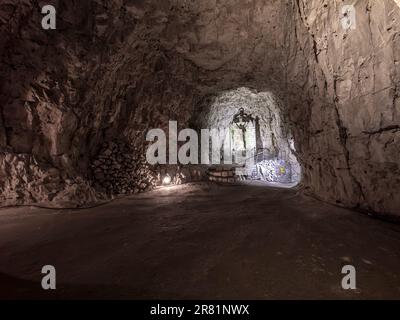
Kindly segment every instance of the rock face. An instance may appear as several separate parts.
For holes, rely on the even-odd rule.
[[[22,205],[27,203],[45,206],[54,206],[67,208],[84,206],[91,203],[107,199],[95,192],[86,180],[79,176],[72,178],[67,177],[59,170],[52,166],[40,165],[33,155],[15,154],[8,153],[0,157],[0,175],[2,178],[1,185],[2,195],[1,193],[2,206]]]
[[[344,29],[341,22],[343,1],[335,0],[262,0],[136,1],[129,0],[47,1],[57,7],[57,30],[42,30],[40,8],[44,3],[31,0],[3,0],[0,5],[0,85],[0,202],[7,205],[41,203],[53,206],[86,205],[110,197],[101,186],[102,178],[118,168],[96,170],[107,145],[113,141],[124,141],[128,148],[143,150],[147,131],[152,128],[167,128],[169,120],[177,120],[181,128],[186,127],[200,108],[205,96],[218,94],[225,90],[247,87],[260,92],[271,92],[281,100],[282,125],[292,133],[297,157],[302,167],[302,189],[325,201],[384,214],[400,215],[400,198],[396,196],[400,179],[399,156],[400,8],[396,0],[369,1],[361,0],[355,3],[356,17],[355,29]],[[142,180],[135,176],[129,182],[117,172],[112,181],[135,190]],[[135,168],[129,175],[137,175],[141,169],[148,170],[139,155],[132,155]]]
[[[355,4],[356,20],[354,30],[344,30],[339,19],[341,5],[341,1],[330,1],[329,5],[324,5],[324,1],[299,1],[299,14],[298,18],[308,31],[307,37],[311,36],[313,45],[307,63],[309,67],[307,84],[310,97],[310,129],[307,155],[302,164],[310,169],[304,181],[313,193],[326,200],[387,214],[400,214],[400,200],[397,195],[400,175],[398,151],[400,146],[399,113],[400,108],[399,91],[400,69],[400,26],[399,22],[400,8],[394,1],[359,1]]]

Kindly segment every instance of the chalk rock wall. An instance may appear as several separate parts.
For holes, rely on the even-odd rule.
[[[83,174],[75,169],[79,160],[79,156],[74,146],[76,142],[75,133],[79,126],[80,120],[74,106],[78,104],[79,96],[78,92],[84,80],[84,64],[79,62],[79,54],[86,55],[88,46],[83,43],[76,47],[76,39],[87,30],[84,18],[59,2],[53,3],[60,6],[60,11],[65,11],[64,18],[58,20],[59,30],[50,34],[41,29],[41,20],[40,7],[38,1],[2,1],[0,5],[1,34],[0,47],[1,58],[0,69],[0,113],[1,117],[0,134],[0,204],[9,205],[32,203],[43,204],[57,203],[61,206],[69,205],[70,200],[77,206],[100,199],[94,193]],[[77,25],[78,32],[71,32],[68,26]],[[76,6],[79,12],[85,9],[82,3],[82,8]],[[71,187],[77,191],[71,193]]]
[[[299,13],[296,18],[297,28],[304,25],[308,34],[297,35],[298,41],[306,56],[308,65],[306,91],[309,96],[309,133],[297,137],[297,143],[303,147],[303,164],[307,172],[304,178],[304,182],[313,194],[322,199],[344,205],[387,214],[400,214],[400,200],[398,196],[400,177],[400,120],[399,116],[400,106],[399,92],[400,68],[400,8],[395,1],[356,1],[355,6],[356,19],[353,29],[343,29],[341,22],[343,1],[305,1],[299,0],[298,5]],[[307,37],[312,45],[304,46]]]
[[[26,0],[12,1],[5,0],[0,3],[1,35],[0,85],[0,205],[37,204],[56,207],[89,205],[110,198],[109,192],[104,192],[104,184],[95,165],[107,143],[116,140],[133,148],[143,149],[147,130],[156,127],[167,128],[168,119],[179,120],[183,127],[191,115],[195,90],[191,90],[190,79],[193,66],[161,47],[158,26],[158,14],[151,1],[143,5],[138,1],[132,6],[129,1],[50,1],[46,2]],[[43,4],[53,4],[57,9],[57,30],[42,31],[40,9]],[[124,193],[126,176],[133,178],[128,190],[144,190],[151,184],[151,175],[145,178],[133,177],[127,172],[121,182],[115,184],[115,194]],[[143,154],[129,157],[136,172],[148,171],[142,160]],[[111,167],[107,174],[112,174],[116,169]],[[117,159],[125,155],[113,153]],[[121,176],[119,171],[111,181]]]

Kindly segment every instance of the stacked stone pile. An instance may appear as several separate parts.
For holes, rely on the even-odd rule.
[[[128,145],[114,142],[110,142],[104,146],[99,154],[92,164],[92,168],[95,182],[97,187],[104,189],[108,194],[130,194],[142,192],[150,190],[157,184],[156,176],[147,163],[143,153],[136,148]]]

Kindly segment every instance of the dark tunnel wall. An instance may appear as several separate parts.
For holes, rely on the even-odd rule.
[[[40,203],[52,206],[83,206],[109,197],[98,176],[110,175],[114,181],[125,181],[111,193],[118,193],[132,180],[131,191],[149,189],[152,184],[152,174],[143,162],[144,137],[149,128],[166,127],[168,120],[178,120],[181,127],[186,127],[202,96],[244,86],[261,91],[271,91],[282,99],[284,125],[290,128],[296,142],[297,157],[303,168],[303,190],[323,200],[349,207],[355,207],[383,214],[400,214],[400,201],[396,194],[400,177],[398,152],[399,148],[399,21],[400,9],[394,0],[374,2],[365,0],[357,2],[357,25],[355,30],[343,30],[340,19],[341,1],[263,1],[259,0],[191,1],[65,1],[53,2],[58,11],[57,30],[47,31],[40,29],[40,2],[27,0],[13,1],[5,0],[0,4],[1,37],[0,146],[0,200],[3,205]],[[132,167],[107,167],[96,175],[97,161],[110,152],[116,158],[121,158],[120,152],[132,154],[126,161]],[[110,146],[111,141],[117,141],[118,147]]]

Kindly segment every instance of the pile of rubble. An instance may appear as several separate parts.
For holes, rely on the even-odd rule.
[[[91,165],[96,186],[99,187],[109,194],[119,195],[120,194],[130,194],[142,192],[150,190],[157,185],[157,180],[156,176],[147,163],[144,154],[134,147],[124,144],[113,142],[106,144]]]

